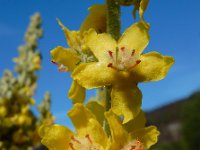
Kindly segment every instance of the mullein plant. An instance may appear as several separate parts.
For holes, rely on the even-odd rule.
[[[79,31],[71,31],[58,20],[58,22],[62,28],[65,34],[69,48],[59,46],[51,51],[52,61],[58,66],[60,71],[68,72],[72,72],[71,76],[73,80],[72,86],[69,91],[69,98],[71,98],[74,105],[68,114],[75,128],[74,132],[64,126],[58,125],[44,125],[39,128],[39,133],[42,138],[42,143],[48,148],[52,150],[144,150],[148,149],[157,142],[160,133],[155,126],[151,126],[145,127],[146,120],[144,113],[141,109],[142,97],[142,93],[138,87],[139,82],[144,82],[157,81],[163,79],[167,74],[174,61],[172,57],[168,56],[164,56],[157,52],[153,52],[145,53],[143,52],[149,42],[149,31],[150,25],[145,21],[143,16],[148,4],[148,0],[106,0],[106,5],[94,5],[89,8],[90,13],[81,26]],[[134,5],[134,16],[139,12],[140,21],[133,24],[120,36],[120,7],[123,5],[127,6]],[[98,96],[94,100],[83,103],[85,98],[85,89],[98,88]]]
[[[42,123],[51,124],[53,123],[53,117],[49,110],[50,110],[51,99],[49,93],[46,93],[42,102],[39,106],[39,110],[40,116],[37,116],[32,112],[31,107],[35,105],[35,101],[33,98],[36,89],[37,83],[37,76],[36,72],[41,68],[41,56],[38,50],[38,39],[42,37],[41,20],[40,14],[36,13],[31,17],[31,21],[27,30],[25,34],[25,44],[19,47],[19,56],[16,58],[14,58],[16,74],[15,76],[10,70],[6,70],[0,80],[0,150],[23,150],[32,149],[40,145],[40,138],[37,131],[39,127]]]

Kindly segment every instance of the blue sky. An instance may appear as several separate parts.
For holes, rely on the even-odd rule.
[[[40,12],[43,20],[44,38],[40,40],[40,45],[39,47],[43,55],[42,70],[38,72],[39,78],[37,93],[35,97],[38,103],[42,100],[43,95],[46,90],[50,91],[52,95],[52,112],[57,118],[56,122],[62,124],[67,124],[71,125],[68,118],[66,116],[66,112],[72,107],[71,102],[67,97],[67,92],[71,83],[70,74],[58,72],[56,67],[50,62],[51,58],[49,53],[51,49],[59,45],[67,47],[64,35],[61,29],[56,22],[56,18],[59,18],[70,30],[78,30],[81,23],[88,14],[87,8],[93,4],[104,3],[103,0],[74,0],[58,0],[60,1],[52,0],[47,1],[35,0],[21,0],[15,1],[1,0],[0,3],[0,58],[0,76],[5,68],[13,69],[13,65],[12,58],[18,56],[17,47],[23,43],[23,35],[29,23],[29,17],[35,12]],[[150,110],[159,106],[170,103],[180,98],[187,96],[200,88],[200,20],[200,1],[198,0],[185,0],[162,0],[158,1],[154,0],[150,0],[149,6],[145,14],[145,18],[151,25],[150,35],[151,39],[149,45],[144,52],[157,51],[165,55],[170,55],[174,57],[176,62],[165,79],[159,82],[143,83],[139,85],[143,93],[143,106],[144,110]],[[122,32],[135,21],[131,15],[132,7],[123,7],[121,16],[122,22]],[[87,93],[88,98],[89,97],[95,94],[94,90]]]

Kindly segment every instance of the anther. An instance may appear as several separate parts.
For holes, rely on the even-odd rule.
[[[70,141],[69,145],[72,150],[76,150],[75,149],[72,143]]]
[[[53,60],[51,60],[52,63],[58,66],[59,66],[61,65]]]
[[[132,56],[134,56],[135,52],[135,50],[133,48],[131,55]]]
[[[107,67],[111,67],[112,69],[113,65],[112,62],[111,64],[110,62],[107,66]]]
[[[80,141],[79,141],[73,136],[70,138],[75,142],[79,144],[81,144]]]
[[[137,139],[136,142],[138,146],[139,144],[139,146],[138,150],[143,150],[143,147],[141,142]]]
[[[138,65],[141,61],[142,60],[137,60],[135,64],[132,66],[127,69],[130,70]]]
[[[136,64],[139,64],[141,61],[142,60],[138,60],[137,59]]]
[[[110,57],[113,58],[113,52],[112,51],[108,51]]]
[[[121,51],[124,52],[125,48],[126,47],[121,47]]]
[[[86,137],[91,144],[92,144],[92,141],[88,133],[85,137]]]
[[[111,68],[117,70],[119,70],[115,67],[114,67],[112,63],[110,63],[106,66]]]
[[[135,150],[136,146],[135,145],[131,145],[131,146],[130,150]]]

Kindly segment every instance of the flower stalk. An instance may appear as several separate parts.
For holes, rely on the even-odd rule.
[[[107,12],[107,33],[108,33],[116,40],[118,40],[120,35],[120,7],[119,3],[115,0],[106,0]],[[105,86],[104,93],[105,91],[105,111],[109,111],[111,107],[111,91],[112,87],[110,86]],[[106,119],[104,121],[104,129],[108,136],[110,135],[110,131],[108,123]]]
[[[115,40],[119,40],[118,39],[120,35],[120,4],[115,0],[106,0],[107,10],[107,33],[109,33]]]

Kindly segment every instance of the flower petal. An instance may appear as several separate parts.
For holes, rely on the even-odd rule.
[[[107,143],[108,140],[106,135],[98,121],[97,121],[95,116],[86,108],[82,105],[84,104],[76,103],[73,108],[68,112],[68,115],[71,119],[77,132],[79,137],[84,137],[89,134],[92,139],[93,140],[97,143],[103,146],[104,147],[106,147]]]
[[[90,49],[91,50],[98,60],[99,61],[108,63],[107,62],[110,60],[109,51],[115,51],[117,46],[117,42],[111,36],[111,35],[106,33],[98,34],[97,33],[94,29],[92,29],[87,32],[85,32],[84,37],[85,42],[86,44]]]
[[[106,32],[106,5],[94,5],[89,8],[90,13],[86,18],[82,25],[81,24],[80,32],[82,33],[87,30],[91,28],[95,29],[98,33]]]
[[[144,112],[141,110],[140,112],[135,118],[124,124],[123,125],[124,127],[127,131],[129,133],[141,128],[145,127],[146,120]]]
[[[91,101],[89,102],[88,102],[86,106],[95,116],[97,120],[101,125],[102,126],[103,126],[104,116],[105,109],[104,109],[103,105],[99,104],[101,103],[97,101]]]
[[[140,111],[142,95],[141,91],[138,89],[136,85],[131,85],[133,86],[118,86],[120,87],[114,86],[113,85],[111,93],[112,103],[112,108],[111,108],[115,114],[116,113],[119,117],[120,116],[122,115],[124,118],[123,123],[127,123],[129,121],[133,119],[137,116]]]
[[[156,143],[157,143],[158,137],[160,133],[155,126],[148,126],[150,127],[143,128],[131,133],[131,138],[133,139],[137,139],[144,145],[146,149],[148,149],[153,145]]]
[[[149,28],[146,23],[141,22],[139,22],[134,24],[127,29],[126,30],[120,38],[118,42],[118,46],[119,48],[124,47],[130,51],[135,50],[136,53],[141,54],[144,49],[145,49],[149,42],[149,38],[150,38],[148,33],[149,29]]]
[[[108,67],[104,64],[94,62],[94,63],[81,64],[78,66],[76,68],[73,72],[72,74],[72,78],[76,81],[82,86],[89,89],[94,88],[102,87],[103,86],[112,84],[114,77],[113,77],[116,71],[115,70]]]
[[[141,62],[137,67],[132,70],[132,77],[138,82],[156,81],[163,79],[167,74],[170,68],[173,64],[174,63],[174,59],[172,57],[168,56],[163,56],[160,54],[156,52],[149,52],[151,53],[143,54],[140,58]]]
[[[62,24],[60,20],[57,19],[58,23],[62,28],[65,34],[66,39],[69,47],[75,49],[75,50],[79,50],[81,49],[81,45],[82,41],[81,36],[79,31],[71,31]]]
[[[64,48],[60,46],[57,47],[50,52],[52,57],[53,61],[60,63],[67,67],[68,71],[70,71],[74,70],[74,69],[79,61],[80,61],[80,59],[76,53],[76,51],[75,53],[72,49],[68,48]]]
[[[39,134],[42,138],[41,143],[45,145],[48,149],[57,150],[68,150],[69,146],[68,141],[70,141],[71,136],[73,136],[73,132],[71,131],[67,128],[63,126],[58,125],[54,125],[50,126],[48,125],[42,125],[39,130]]]
[[[141,19],[143,20],[143,16],[146,9],[148,5],[149,1],[150,0],[141,0],[139,10],[139,14]]]
[[[118,117],[111,111],[111,110],[107,112],[106,111],[105,116],[107,120],[111,131],[112,139],[112,143],[111,150],[121,149],[122,148],[128,143],[129,137],[129,136],[125,129],[123,128],[122,123]]]
[[[85,88],[84,88],[81,86],[75,81],[73,81],[68,93],[68,97],[73,100],[72,101],[73,104],[78,103],[83,103],[85,99]]]
[[[68,116],[70,117],[73,123],[75,128],[76,128],[78,134],[81,135],[85,136],[87,133],[87,129],[89,125],[88,123],[90,119],[95,119],[95,116],[87,109],[83,106],[83,104],[78,103],[76,104],[75,104],[73,108],[68,112]],[[81,118],[83,119],[80,119]]]

